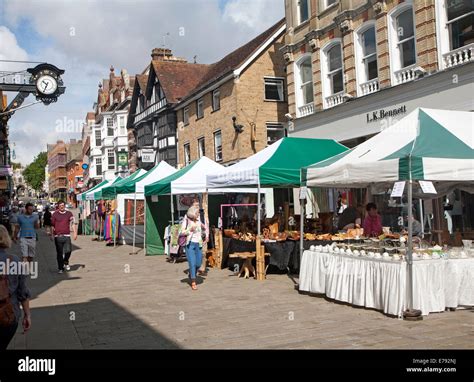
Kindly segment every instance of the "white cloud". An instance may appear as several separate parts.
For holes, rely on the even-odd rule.
[[[15,60],[24,61],[28,59],[28,55],[26,51],[19,46],[15,35],[8,28],[4,26],[0,26],[0,60]],[[2,62],[0,65],[0,70],[14,70],[19,66],[8,63]]]

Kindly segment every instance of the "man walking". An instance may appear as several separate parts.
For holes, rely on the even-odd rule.
[[[59,201],[57,205],[58,208],[52,216],[51,225],[51,237],[54,237],[55,244],[57,253],[58,273],[63,273],[64,270],[68,271],[70,270],[69,261],[72,251],[71,236],[71,230],[73,233],[75,241],[77,238],[77,231],[73,215],[70,211],[66,211],[64,201]]]
[[[22,260],[25,262],[28,261],[32,261],[35,256],[36,250],[36,231],[39,227],[39,222],[38,215],[33,214],[34,205],[28,202],[25,207],[25,212],[17,217],[16,228],[12,239],[16,242],[17,236],[19,230],[20,244],[20,248],[22,256]]]

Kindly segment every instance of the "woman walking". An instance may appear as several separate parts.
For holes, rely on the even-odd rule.
[[[46,231],[47,234],[50,235],[52,222],[52,215],[49,209],[49,206],[46,206],[45,209],[43,217],[43,226],[45,227]]]
[[[183,221],[181,226],[180,235],[186,236],[186,255],[189,266],[189,276],[191,283],[191,287],[193,290],[197,290],[196,279],[196,274],[201,265],[202,259],[202,255],[203,235],[205,235],[205,226],[199,220],[199,209],[193,206],[188,209],[186,218]]]
[[[20,270],[22,269],[19,257],[8,254],[4,250],[11,247],[11,239],[5,227],[0,225],[0,267],[3,271],[0,272],[0,351],[5,350],[15,334],[22,314],[21,313],[20,304],[23,308],[23,317],[22,324],[24,332],[28,331],[31,326],[31,318],[29,304],[30,292],[26,284],[27,274],[23,274]]]

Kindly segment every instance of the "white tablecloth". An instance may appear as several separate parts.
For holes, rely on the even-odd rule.
[[[300,291],[325,294],[329,298],[355,305],[378,309],[385,313],[399,316],[407,306],[407,262],[376,259],[321,252],[305,251],[302,257],[300,269],[299,287]],[[443,311],[448,307],[457,307],[461,305],[474,305],[474,259],[428,260],[419,260],[414,262],[413,270],[414,290],[414,301],[413,308],[422,310],[423,316],[433,312]]]

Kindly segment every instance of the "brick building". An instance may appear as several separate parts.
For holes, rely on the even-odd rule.
[[[474,6],[472,1],[454,0],[430,0],[416,1],[384,0],[285,0],[285,10],[288,29],[283,50],[287,66],[289,112],[292,116],[291,136],[337,139],[349,146],[353,146],[379,131],[387,125],[418,107],[426,107],[459,110],[474,110],[472,95],[474,75]]]
[[[49,194],[51,199],[55,200],[64,199],[65,201],[67,193],[67,174],[66,170],[67,158],[67,145],[63,140],[59,140],[54,144],[48,144],[47,147],[48,167],[49,175]]]
[[[71,138],[66,154],[66,163],[67,185],[67,201],[71,204],[76,207],[77,203],[76,194],[80,193],[83,186],[83,172],[82,168],[83,158],[82,154],[83,144],[81,140],[77,142]]]
[[[205,155],[214,160],[226,164],[232,164],[255,153],[286,134],[287,98],[285,92],[285,64],[281,50],[285,31],[285,21],[281,20],[251,41],[229,54],[219,61],[209,66],[196,87],[179,102],[175,108],[178,122],[178,165],[186,165],[191,161]]]

